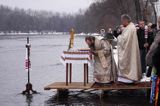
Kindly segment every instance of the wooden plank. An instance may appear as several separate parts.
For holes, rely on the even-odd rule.
[[[57,89],[91,89],[91,88],[93,84],[94,83],[89,83],[85,85],[87,86],[84,86],[84,82],[73,82],[69,84],[68,85],[67,87],[65,82],[56,82],[54,83],[53,83],[45,87],[44,90]]]
[[[91,87],[94,89],[96,89],[100,90],[98,89],[103,90],[120,90],[127,89],[125,90],[130,89],[150,89],[151,87],[151,83],[149,82],[138,82],[140,83],[130,84],[124,84],[120,83],[122,84],[117,84],[115,83],[111,85],[105,86],[100,86],[95,84]]]
[[[150,89],[151,85],[150,82],[141,82],[133,84],[116,84],[116,83],[106,86],[100,86],[96,84],[90,83],[86,84],[86,85],[85,87],[83,82],[74,82],[70,84],[69,83],[67,87],[65,82],[56,82],[54,83],[53,83],[45,87],[44,90],[57,89],[90,89],[105,90],[115,90],[130,89]]]

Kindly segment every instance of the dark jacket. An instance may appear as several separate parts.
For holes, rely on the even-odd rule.
[[[160,75],[160,70],[159,72],[160,68],[160,31],[159,31],[156,36],[153,43],[152,44],[148,53],[147,52],[146,60],[148,65],[151,66],[155,66],[155,67],[158,71],[158,73],[156,74]]]
[[[144,45],[145,43],[145,30],[140,28],[140,29],[137,30],[138,41],[139,43],[139,48],[143,50],[144,49],[145,49]]]
[[[160,44],[159,42],[158,46],[155,51],[156,51],[153,56],[152,59],[153,64],[157,71],[156,75],[157,74],[159,77],[160,73]]]
[[[154,32],[148,32],[148,37],[147,41],[149,45],[148,50],[154,41],[155,36]]]

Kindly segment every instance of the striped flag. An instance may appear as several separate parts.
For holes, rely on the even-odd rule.
[[[153,103],[155,101],[155,97],[156,87],[157,76],[155,75],[151,77],[151,83],[152,81],[151,86],[151,90],[150,99],[150,103]]]
[[[159,95],[159,93],[160,89],[159,91],[160,81],[160,77],[158,77],[157,81],[156,90],[155,94],[156,92],[155,97],[155,106],[158,106],[158,102],[159,98],[158,99]]]
[[[30,60],[28,56],[28,52],[31,52],[27,50],[27,47],[26,49],[25,62],[25,68],[27,72],[30,67],[31,69],[31,64]],[[29,48],[29,50],[30,50],[30,49]]]
[[[145,26],[145,39],[149,38],[148,37],[148,26]]]

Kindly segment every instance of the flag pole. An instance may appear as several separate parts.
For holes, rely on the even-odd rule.
[[[28,61],[27,63],[28,69],[28,84],[30,84],[30,49],[31,45],[29,43],[29,37],[27,37],[27,42],[26,46],[27,50],[27,55],[28,59],[27,57]]]
[[[30,94],[31,92],[35,94],[36,93],[38,92],[32,89],[32,84],[30,82],[30,69],[31,65],[30,58],[30,51],[31,45],[29,43],[29,37],[27,37],[27,42],[26,46],[27,52],[26,50],[27,54],[26,63],[26,68],[28,72],[28,81],[26,85],[26,90],[23,91],[22,94]]]

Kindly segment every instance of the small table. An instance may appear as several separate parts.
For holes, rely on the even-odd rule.
[[[72,65],[75,64],[83,64],[84,66],[84,85],[85,87],[87,83],[89,83],[88,73],[89,74],[88,70],[89,68],[88,69],[91,59],[92,61],[92,57],[93,56],[89,55],[89,50],[77,50],[75,51],[63,51],[61,58],[61,62],[66,66],[66,84],[68,87],[68,79],[70,84],[71,82],[72,84]]]

